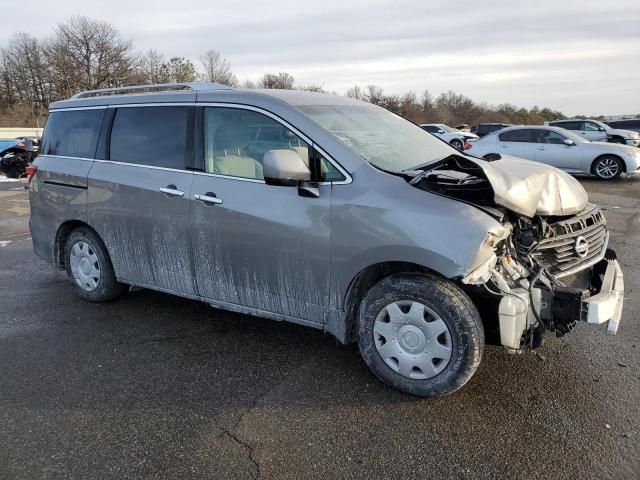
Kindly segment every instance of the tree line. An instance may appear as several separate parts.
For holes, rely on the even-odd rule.
[[[232,70],[230,62],[214,49],[205,51],[195,64],[186,57],[167,57],[155,50],[141,52],[110,23],[77,15],[54,28],[52,33],[47,39],[39,39],[25,32],[17,32],[0,51],[0,126],[43,126],[49,103],[67,98],[78,91],[141,84],[203,81],[220,83],[235,87],[258,88],[300,89],[324,92],[322,85],[299,85],[290,73],[264,73],[257,81],[247,80],[240,82]],[[539,124],[555,118],[566,118],[562,113],[548,108],[519,108],[508,104],[493,106],[475,102],[466,96],[450,91],[435,96],[426,89],[420,97],[412,91],[401,95],[387,94],[377,85],[359,86],[355,85],[346,92],[347,96],[382,106],[414,122],[444,123],[454,126],[462,123],[495,122],[522,124]]]

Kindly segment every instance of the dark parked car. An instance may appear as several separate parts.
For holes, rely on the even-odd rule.
[[[508,127],[512,126],[511,124],[497,123],[480,123],[477,125],[472,126],[470,131],[475,134],[481,137],[502,129]]]
[[[633,119],[629,119],[613,121],[606,122],[609,126],[615,129],[629,130],[637,132],[640,132],[640,118]]]
[[[33,160],[37,154],[34,150],[33,141],[29,138],[21,139],[0,139],[0,173],[5,175],[9,178],[18,178],[26,175],[26,168]]]

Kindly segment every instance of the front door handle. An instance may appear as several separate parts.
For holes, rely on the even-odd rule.
[[[205,193],[204,195],[200,194],[195,194],[194,197],[195,200],[198,200],[206,204],[220,204],[224,203],[222,199],[215,196],[216,195],[210,192]]]
[[[171,184],[161,188],[160,187],[159,191],[169,196],[174,197],[183,197],[184,195],[184,191],[178,190],[176,186]]]
[[[538,147],[537,150],[545,150],[545,148],[543,147]]]

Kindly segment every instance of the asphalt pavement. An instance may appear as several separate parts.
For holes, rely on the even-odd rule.
[[[370,374],[354,346],[340,346],[330,335],[304,327],[212,309],[205,304],[145,290],[133,292],[110,304],[89,304],[79,300],[67,278],[33,255],[28,228],[28,196],[20,183],[0,182],[0,479],[78,479],[177,478],[250,479],[360,478],[483,479],[640,479],[640,335],[639,312],[640,178],[607,183],[582,178],[592,200],[603,207],[611,230],[611,245],[616,249],[625,274],[626,303],[618,336],[605,335],[605,328],[582,324],[560,340],[548,334],[542,350],[544,361],[531,354],[511,356],[499,347],[487,347],[481,366],[469,384],[456,394],[437,400],[413,398],[385,387]]]

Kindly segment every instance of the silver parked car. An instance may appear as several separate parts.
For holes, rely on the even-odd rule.
[[[452,393],[469,380],[481,362],[485,341],[501,344],[512,354],[540,347],[545,329],[564,335],[579,321],[608,325],[609,332],[617,331],[623,300],[623,277],[614,252],[607,248],[609,235],[602,212],[588,201],[584,189],[572,177],[554,168],[526,161],[484,161],[467,156],[414,125],[377,106],[339,96],[307,92],[238,90],[215,84],[177,84],[85,92],[51,105],[39,158],[29,168],[32,239],[35,253],[69,274],[80,297],[93,302],[111,301],[135,285],[206,302],[216,307],[311,326],[330,333],[343,343],[357,342],[364,361],[382,381],[405,392],[429,397]]]
[[[550,165],[574,174],[592,174],[603,180],[613,180],[622,174],[635,175],[640,173],[640,148],[606,142],[589,141],[563,128],[546,126],[520,126],[506,128],[466,144],[466,152],[479,158],[493,159],[506,155],[513,156]]]

